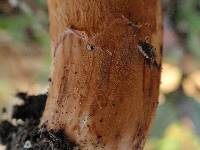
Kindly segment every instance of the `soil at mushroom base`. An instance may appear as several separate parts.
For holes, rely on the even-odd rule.
[[[70,150],[79,149],[77,145],[66,137],[63,133],[62,130],[56,131],[50,130],[49,132],[46,128],[45,124],[40,126],[39,127],[40,119],[41,117],[44,109],[47,97],[47,95],[29,96],[25,93],[18,93],[17,96],[18,97],[24,101],[24,104],[19,106],[14,106],[12,116],[13,119],[20,119],[24,121],[24,123],[15,125],[10,121],[7,120],[1,121],[0,126],[0,144],[6,145],[6,150]]]

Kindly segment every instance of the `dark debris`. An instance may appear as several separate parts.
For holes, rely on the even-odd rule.
[[[40,95],[36,96],[28,96],[27,93],[19,92],[16,96],[22,100],[23,100],[24,104],[22,105],[15,105],[13,109],[13,113],[12,118],[18,119],[22,119],[24,122],[27,119],[31,119],[36,120],[41,117],[46,103],[47,95],[45,94]]]
[[[53,130],[48,131],[45,125],[39,126],[41,117],[45,106],[47,95],[29,96],[25,93],[19,93],[18,92],[17,97],[21,98],[24,102],[24,104],[19,106],[14,106],[13,117],[17,119],[21,119],[25,121],[23,125],[21,124],[15,126],[11,122],[7,121],[2,121],[0,124],[0,144],[7,145],[6,150],[71,150],[78,149],[78,148],[75,143],[74,143],[70,140],[64,135],[62,130],[57,131],[53,131]]]

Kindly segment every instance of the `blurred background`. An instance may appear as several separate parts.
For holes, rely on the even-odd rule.
[[[164,16],[164,53],[162,75],[160,98],[159,99],[160,103],[157,111],[155,120],[152,125],[152,129],[146,144],[145,150],[200,150],[200,0],[162,0]],[[50,70],[51,61],[50,56],[50,45],[48,29],[48,14],[45,0],[0,0],[0,111],[0,120],[9,116],[4,112],[10,112],[10,106],[15,100],[14,94],[19,91],[24,91],[30,94],[36,94],[41,93],[41,91],[45,92],[48,86],[48,77]]]

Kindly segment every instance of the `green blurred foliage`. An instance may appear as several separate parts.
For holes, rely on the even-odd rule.
[[[194,97],[187,96],[183,89],[183,82],[181,82],[179,88],[174,91],[164,95],[164,102],[162,102],[158,108],[153,126],[148,141],[146,145],[145,150],[200,150],[200,118],[199,120],[200,112],[200,106],[198,98],[194,96]],[[169,42],[170,37],[165,36],[164,45],[164,51],[165,57],[164,59],[167,63],[172,64],[177,67],[182,71],[183,76],[182,81],[185,79],[193,72],[200,69],[200,63],[199,65],[200,55],[200,0],[169,0],[166,6],[165,17],[165,33],[173,32],[173,40]],[[197,91],[199,88],[197,86]]]
[[[186,43],[180,43],[182,44],[186,47],[187,51],[188,51],[193,54],[196,59],[199,60],[200,54],[200,50],[199,52],[200,46],[200,2],[199,0],[174,0],[176,1],[172,1],[171,8],[169,9],[170,11],[168,12],[171,20],[171,22],[178,33],[185,42]]]
[[[46,1],[40,0],[31,1],[33,0],[18,1],[17,5],[13,6],[9,4],[7,0],[2,0],[0,7],[0,64],[1,62],[0,71],[0,102],[5,100],[7,95],[15,93],[17,90],[26,88],[28,85],[33,86],[41,86],[45,87],[48,83],[48,75],[50,71],[51,58],[50,57],[50,42],[48,30],[48,15]],[[27,84],[23,83],[27,81]],[[21,75],[23,77],[18,77]]]
[[[162,138],[160,139],[150,139],[148,144],[146,146],[145,150],[191,150],[199,150],[200,148],[200,140],[193,131],[190,130],[179,123],[175,123],[177,122],[173,123],[166,129],[164,134]]]

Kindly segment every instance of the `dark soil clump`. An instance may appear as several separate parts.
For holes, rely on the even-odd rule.
[[[1,121],[0,128],[0,143],[4,145],[5,145],[10,142],[11,142],[12,138],[12,133],[13,133],[17,131],[17,127],[13,125],[8,121],[3,121],[2,123]]]
[[[73,150],[78,149],[78,148],[75,143],[72,142],[64,135],[62,130],[56,131],[50,130],[52,131],[48,131],[45,125],[39,126],[40,120],[41,117],[45,106],[47,95],[29,96],[25,93],[18,93],[17,96],[23,100],[25,104],[18,106],[14,106],[12,117],[16,119],[21,119],[25,122],[23,124],[13,125],[11,122],[7,121],[2,121],[0,125],[0,144],[7,145],[6,150]]]
[[[24,104],[22,105],[18,105],[14,106],[13,111],[12,118],[18,119],[22,119],[24,122],[27,119],[38,120],[40,119],[44,110],[46,102],[47,96],[46,94],[35,96],[28,96],[27,93],[19,92],[16,96],[21,99],[23,100]]]

